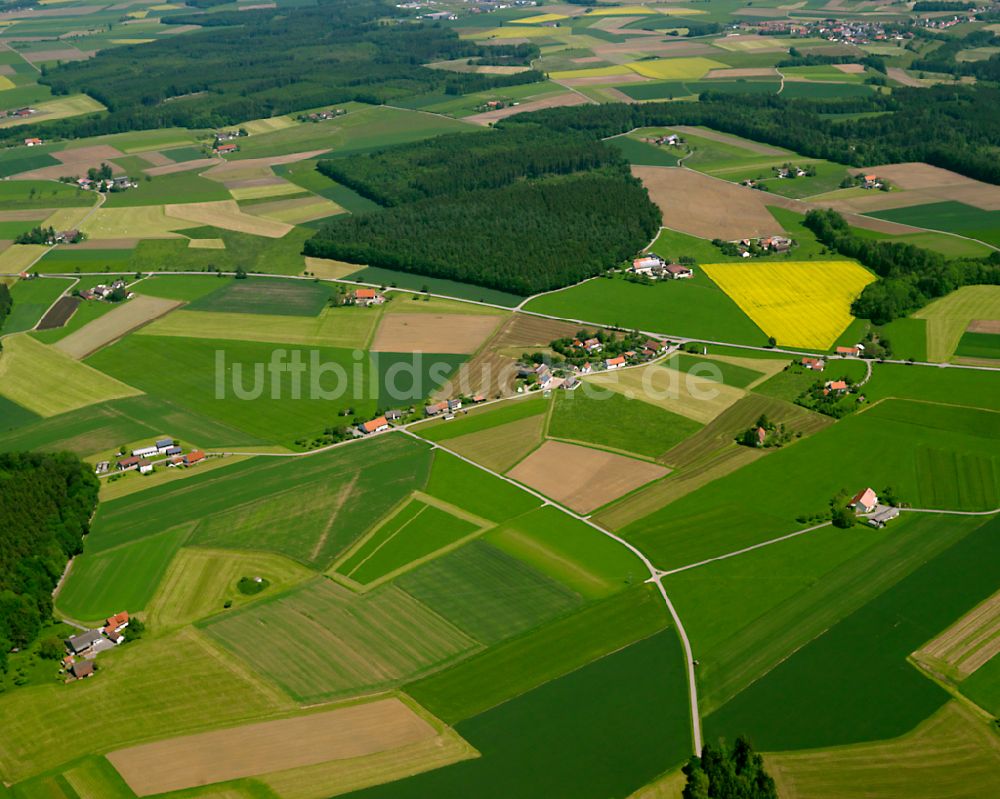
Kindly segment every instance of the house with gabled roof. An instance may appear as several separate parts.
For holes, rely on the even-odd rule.
[[[867,487],[856,494],[848,504],[849,508],[853,509],[860,514],[873,512],[878,504],[878,497],[875,491],[871,487]]]
[[[359,430],[366,435],[381,432],[390,429],[390,425],[384,415],[359,425]]]

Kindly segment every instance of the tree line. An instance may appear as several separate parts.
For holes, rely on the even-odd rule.
[[[1000,184],[1000,162],[995,156],[995,148],[1000,147],[1000,89],[991,86],[939,85],[928,88],[895,88],[891,95],[876,94],[844,100],[788,100],[776,95],[741,95],[739,104],[733,103],[731,95],[705,92],[698,102],[584,105],[543,110],[527,115],[517,115],[497,124],[504,127],[527,123],[545,126],[558,132],[576,132],[602,138],[646,126],[699,125],[785,148],[807,156],[859,167],[885,163],[923,161],[987,182]]]
[[[379,104],[431,91],[456,95],[544,80],[542,73],[531,70],[512,75],[466,73],[426,68],[423,64],[439,60],[509,57],[523,62],[538,55],[535,45],[502,45],[500,50],[461,39],[452,28],[405,18],[411,13],[382,0],[322,0],[310,7],[203,13],[192,10],[162,19],[166,24],[197,24],[207,29],[142,45],[107,49],[91,59],[44,69],[39,81],[50,86],[54,94],[85,93],[104,103],[109,112],[39,123],[31,131],[46,138],[79,137],[161,127],[216,128],[244,121],[354,100]],[[22,139],[25,128],[2,133],[4,142]]]
[[[8,286],[4,283],[0,283],[0,331],[2,331],[4,323],[13,306],[13,300]]]
[[[6,670],[6,655],[12,647],[24,647],[36,638],[42,626],[52,616],[52,593],[69,558],[82,551],[82,541],[97,505],[99,484],[91,468],[69,453],[0,453],[0,669]]]
[[[803,222],[821,243],[845,256],[856,259],[876,272],[881,279],[868,285],[852,305],[852,313],[857,317],[869,319],[877,325],[885,324],[919,309],[935,298],[943,296],[965,285],[987,284],[1000,285],[1000,251],[982,259],[948,259],[944,255],[909,244],[863,238],[854,234],[842,216],[834,210],[809,210]]]

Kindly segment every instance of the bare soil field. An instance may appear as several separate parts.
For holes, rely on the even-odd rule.
[[[588,98],[574,92],[560,95],[554,97],[522,103],[518,105],[465,117],[465,121],[486,126],[495,121],[517,114],[549,108],[572,106],[591,102]]]
[[[509,476],[545,494],[579,513],[588,513],[650,482],[668,474],[668,470],[662,466],[591,448],[553,441],[547,441],[511,470]]]
[[[1000,334],[1000,320],[974,320],[967,327],[967,332],[981,333]]]
[[[311,159],[328,151],[323,149],[262,158],[218,162],[204,174],[204,177],[222,181],[240,179],[241,173],[246,178],[270,176],[270,167]],[[260,171],[266,169],[266,174]]]
[[[496,343],[497,347],[531,347],[546,346],[555,339],[575,336],[581,325],[519,313],[514,315],[498,336]]]
[[[155,151],[144,151],[135,154],[154,167],[170,165],[176,163],[162,153],[154,150]]]
[[[68,296],[63,296],[50,308],[38,323],[36,327],[37,330],[46,330],[60,328],[70,319],[81,301],[78,297]]]
[[[54,346],[76,360],[80,360],[138,328],[167,313],[182,304],[182,302],[152,297],[138,296],[121,306],[94,320],[57,342]]]
[[[668,167],[632,166],[632,173],[641,180],[648,190],[650,197],[661,209],[665,226],[684,233],[709,239],[718,238],[730,240],[783,234],[782,227],[767,210],[766,203],[771,199],[761,192],[682,168]]]
[[[889,78],[905,86],[919,88],[923,87],[927,84],[917,78],[907,74],[903,68],[897,67],[889,67],[886,71]]]
[[[159,166],[155,166],[145,170],[146,174],[154,177],[182,172],[208,168],[219,163],[220,159],[214,158],[204,158],[181,162],[173,162]]]
[[[475,352],[495,329],[500,321],[499,317],[490,315],[438,314],[423,314],[394,313],[383,316],[370,350],[377,352],[419,352],[464,354]]]
[[[137,795],[144,796],[332,761],[359,757],[404,746],[437,735],[435,729],[397,698],[388,698],[296,718],[258,723],[155,742],[112,752],[107,757]]]
[[[50,154],[62,163],[27,171],[16,176],[17,179],[55,180],[66,175],[86,174],[87,170],[93,167],[99,167],[102,162],[108,162],[114,175],[120,175],[125,174],[123,169],[108,159],[124,155],[114,148],[104,145],[52,153]]]
[[[1000,187],[982,182],[921,162],[884,165],[858,170],[870,174],[875,174],[886,179],[906,192],[921,192],[919,203],[949,200],[965,203],[986,210],[1000,210]],[[906,205],[917,204],[908,201]],[[888,193],[887,197],[892,197],[892,193]]]
[[[847,74],[863,74],[865,70],[864,65],[851,63],[852,64],[840,64],[834,65],[835,69]]]
[[[273,238],[281,238],[293,229],[292,225],[249,215],[243,212],[234,200],[223,200],[210,202],[164,205],[164,212],[167,217],[230,230]]]
[[[448,448],[495,471],[504,472],[510,469],[542,441],[546,415],[543,408],[540,414],[485,430],[456,437],[447,441]]]
[[[67,164],[84,161],[93,162],[93,166],[99,166],[100,162],[122,157],[124,154],[116,148],[109,145],[95,145],[86,147],[66,150],[59,152],[53,152],[52,156],[63,163]]]

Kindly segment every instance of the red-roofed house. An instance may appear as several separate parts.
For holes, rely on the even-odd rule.
[[[802,357],[801,362],[802,366],[814,371],[823,371],[825,367],[825,362],[821,359],[809,357]]]
[[[763,446],[766,440],[767,432],[765,428],[761,426],[759,426],[756,431],[758,446]]]
[[[129,625],[129,615],[127,611],[121,611],[113,616],[106,618],[106,626],[113,631],[118,631]]]
[[[43,143],[42,139],[33,137],[24,139],[24,144],[29,147],[40,145]]]
[[[668,348],[665,342],[652,339],[645,341],[644,347],[654,352],[660,352]]]
[[[609,370],[619,368],[625,365],[626,361],[624,356],[617,356],[617,357],[605,360],[605,368]]]
[[[599,340],[595,338],[591,338],[586,340],[583,344],[584,349],[589,352],[595,352],[600,351],[603,347]]]
[[[188,467],[204,460],[206,456],[204,452],[199,450],[194,450],[184,457],[184,465]]]
[[[860,491],[853,497],[848,506],[860,513],[869,513],[873,511],[878,504],[878,497],[876,493],[872,488],[869,487]]]
[[[825,385],[824,390],[824,394],[828,394],[832,392],[842,393],[848,391],[848,386],[846,382],[842,380],[836,381],[828,381]]]
[[[220,144],[215,147],[215,152],[221,155],[232,153],[238,151],[238,145],[234,143],[223,143],[225,144]]]
[[[845,357],[855,357],[859,356],[861,350],[858,346],[850,347],[838,347],[836,349],[836,354]]]
[[[446,401],[435,403],[425,406],[425,416],[436,416],[448,410],[448,403]]]
[[[365,435],[384,431],[390,429],[390,426],[384,415],[364,423],[359,426],[360,431]]]
[[[692,278],[694,273],[692,268],[681,264],[672,263],[665,266],[663,271],[665,277],[672,279],[679,279]]]
[[[124,635],[120,630],[116,630],[109,626],[110,627],[105,627],[103,631],[105,635],[113,644],[117,645],[123,643],[125,639]]]
[[[370,288],[359,288],[354,291],[353,296],[355,304],[364,306],[377,305],[381,304],[385,302],[385,297],[374,289]]]
[[[140,458],[133,456],[119,460],[117,463],[117,468],[120,472],[137,468],[139,465]]]

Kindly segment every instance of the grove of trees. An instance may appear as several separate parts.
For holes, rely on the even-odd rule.
[[[6,670],[6,655],[12,647],[22,647],[34,640],[52,612],[52,592],[70,557],[82,551],[82,540],[98,502],[98,481],[90,467],[69,453],[0,453],[0,669]]]
[[[766,772],[762,757],[754,751],[746,739],[740,736],[731,750],[723,744],[716,746],[707,743],[703,748],[701,757],[692,756],[682,770],[688,779],[683,794],[684,799],[777,799],[778,795],[774,781]]]

